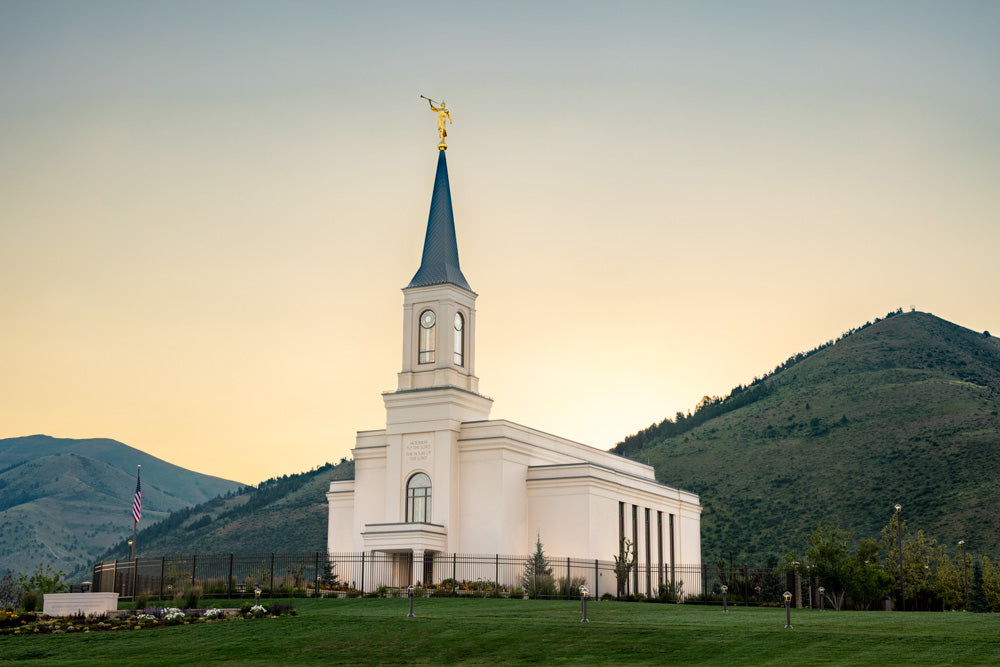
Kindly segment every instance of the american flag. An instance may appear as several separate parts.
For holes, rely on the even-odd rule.
[[[141,518],[142,503],[141,496],[141,484],[139,479],[137,476],[137,483],[133,505],[133,519],[136,524]]]

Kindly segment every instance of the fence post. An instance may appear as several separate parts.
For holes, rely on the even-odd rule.
[[[234,555],[232,552],[230,555],[228,572],[227,583],[227,598],[232,598],[233,572]]]
[[[360,590],[363,595],[365,590],[364,586],[365,572],[365,553],[366,552],[362,551],[361,556],[361,586]]]
[[[270,576],[269,597],[273,597],[274,579],[274,566],[275,556],[273,552],[271,553]]]
[[[595,600],[599,599],[599,566],[598,559],[595,559],[594,564],[595,569],[594,588],[594,596],[593,596]]]
[[[196,555],[192,555],[192,565],[191,586],[193,587],[195,586],[196,574]]]
[[[499,597],[499,554],[495,554],[495,572],[494,589],[495,593],[494,597],[497,598]]]
[[[570,557],[567,557],[566,562],[567,571],[566,584],[566,598],[567,600],[571,599],[571,576],[570,561]]]
[[[453,552],[453,572],[452,576],[453,586],[453,597],[457,597],[457,553]]]
[[[163,586],[165,571],[165,556],[161,556],[160,582],[159,589],[159,597],[161,601],[163,597]]]

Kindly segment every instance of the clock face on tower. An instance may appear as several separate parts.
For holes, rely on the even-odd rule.
[[[435,315],[433,311],[428,310],[423,313],[421,317],[421,326],[425,328],[431,328],[435,323]]]

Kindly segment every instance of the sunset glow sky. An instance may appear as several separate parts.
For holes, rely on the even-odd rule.
[[[4,0],[0,13],[0,436],[110,437],[187,468],[248,483],[349,457],[355,431],[384,426],[382,391],[394,389],[401,362],[402,292],[419,263],[437,155],[436,118],[419,94],[445,100],[452,111],[448,158],[462,270],[478,296],[477,373],[482,391],[495,399],[492,415],[603,448],[650,424],[765,373],[784,360],[899,307],[927,311],[974,330],[1000,332],[1000,2],[729,2],[68,2]]]

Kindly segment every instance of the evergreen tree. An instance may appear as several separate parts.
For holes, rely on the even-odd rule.
[[[981,563],[977,561],[974,565],[972,581],[970,590],[969,611],[980,613],[989,611],[989,606],[986,599],[984,584],[983,572]]]
[[[522,577],[523,587],[530,597],[535,598],[539,593],[546,594],[553,588],[552,570],[544,553],[543,544],[538,533],[536,541],[536,551],[529,558],[525,565]]]

